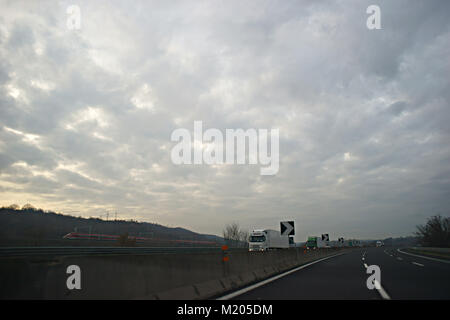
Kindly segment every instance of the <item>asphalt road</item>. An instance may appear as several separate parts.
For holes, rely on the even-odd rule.
[[[285,300],[300,299],[361,299],[368,300],[385,298],[396,299],[450,299],[450,264],[411,256],[398,252],[396,248],[378,247],[380,248],[361,248],[348,253],[319,262],[238,296],[233,298],[242,300],[267,299]],[[365,265],[379,265],[381,272],[381,290],[369,290],[366,285],[367,278],[371,275],[366,273]]]

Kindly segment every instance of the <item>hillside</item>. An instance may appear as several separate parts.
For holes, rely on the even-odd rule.
[[[119,245],[114,241],[71,240],[63,239],[64,235],[76,231],[82,233],[120,235],[139,236],[154,239],[144,245],[173,245],[172,240],[204,241],[211,241],[220,244],[224,239],[214,235],[205,235],[196,233],[180,227],[172,228],[153,223],[118,220],[107,221],[97,218],[89,218],[77,217],[33,208],[23,209],[0,208],[0,246],[60,246],[58,245],[76,246],[83,245],[102,246]]]
[[[419,238],[416,236],[410,236],[406,237],[401,237],[393,238],[391,237],[383,240],[385,246],[404,247],[412,246],[416,246],[418,244]]]

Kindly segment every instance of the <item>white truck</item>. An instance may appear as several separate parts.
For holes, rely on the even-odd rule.
[[[280,249],[289,248],[290,246],[289,240],[289,236],[282,236],[279,231],[264,229],[266,230],[253,230],[249,237],[249,251],[265,251],[275,249]]]

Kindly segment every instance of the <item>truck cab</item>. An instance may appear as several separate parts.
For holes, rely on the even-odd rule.
[[[263,251],[267,250],[266,235],[265,236],[264,230],[255,230],[250,234],[249,239],[249,251]]]
[[[306,243],[306,248],[309,249],[313,249],[317,248],[317,238],[319,237],[308,237],[308,239]]]

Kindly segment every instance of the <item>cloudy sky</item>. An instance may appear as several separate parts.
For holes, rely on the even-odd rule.
[[[0,205],[31,203],[38,207],[84,216],[104,216],[107,210],[117,211],[119,217],[188,228],[194,231],[220,235],[225,224],[235,221],[245,228],[279,228],[279,220],[296,220],[296,241],[304,241],[307,236],[328,232],[333,239],[339,236],[363,238],[409,235],[432,214],[448,215],[450,202],[450,1],[389,0],[353,1],[133,1],[132,7],[128,1],[0,1]],[[280,135],[280,170],[275,176],[261,176],[258,165],[173,165],[169,154],[175,143],[169,139],[173,130],[181,127],[192,130],[194,120],[201,120],[205,129],[278,128]],[[381,30],[368,30],[366,7],[376,3],[381,9]],[[73,31],[67,27],[67,7],[78,4],[81,15],[81,28]]]

